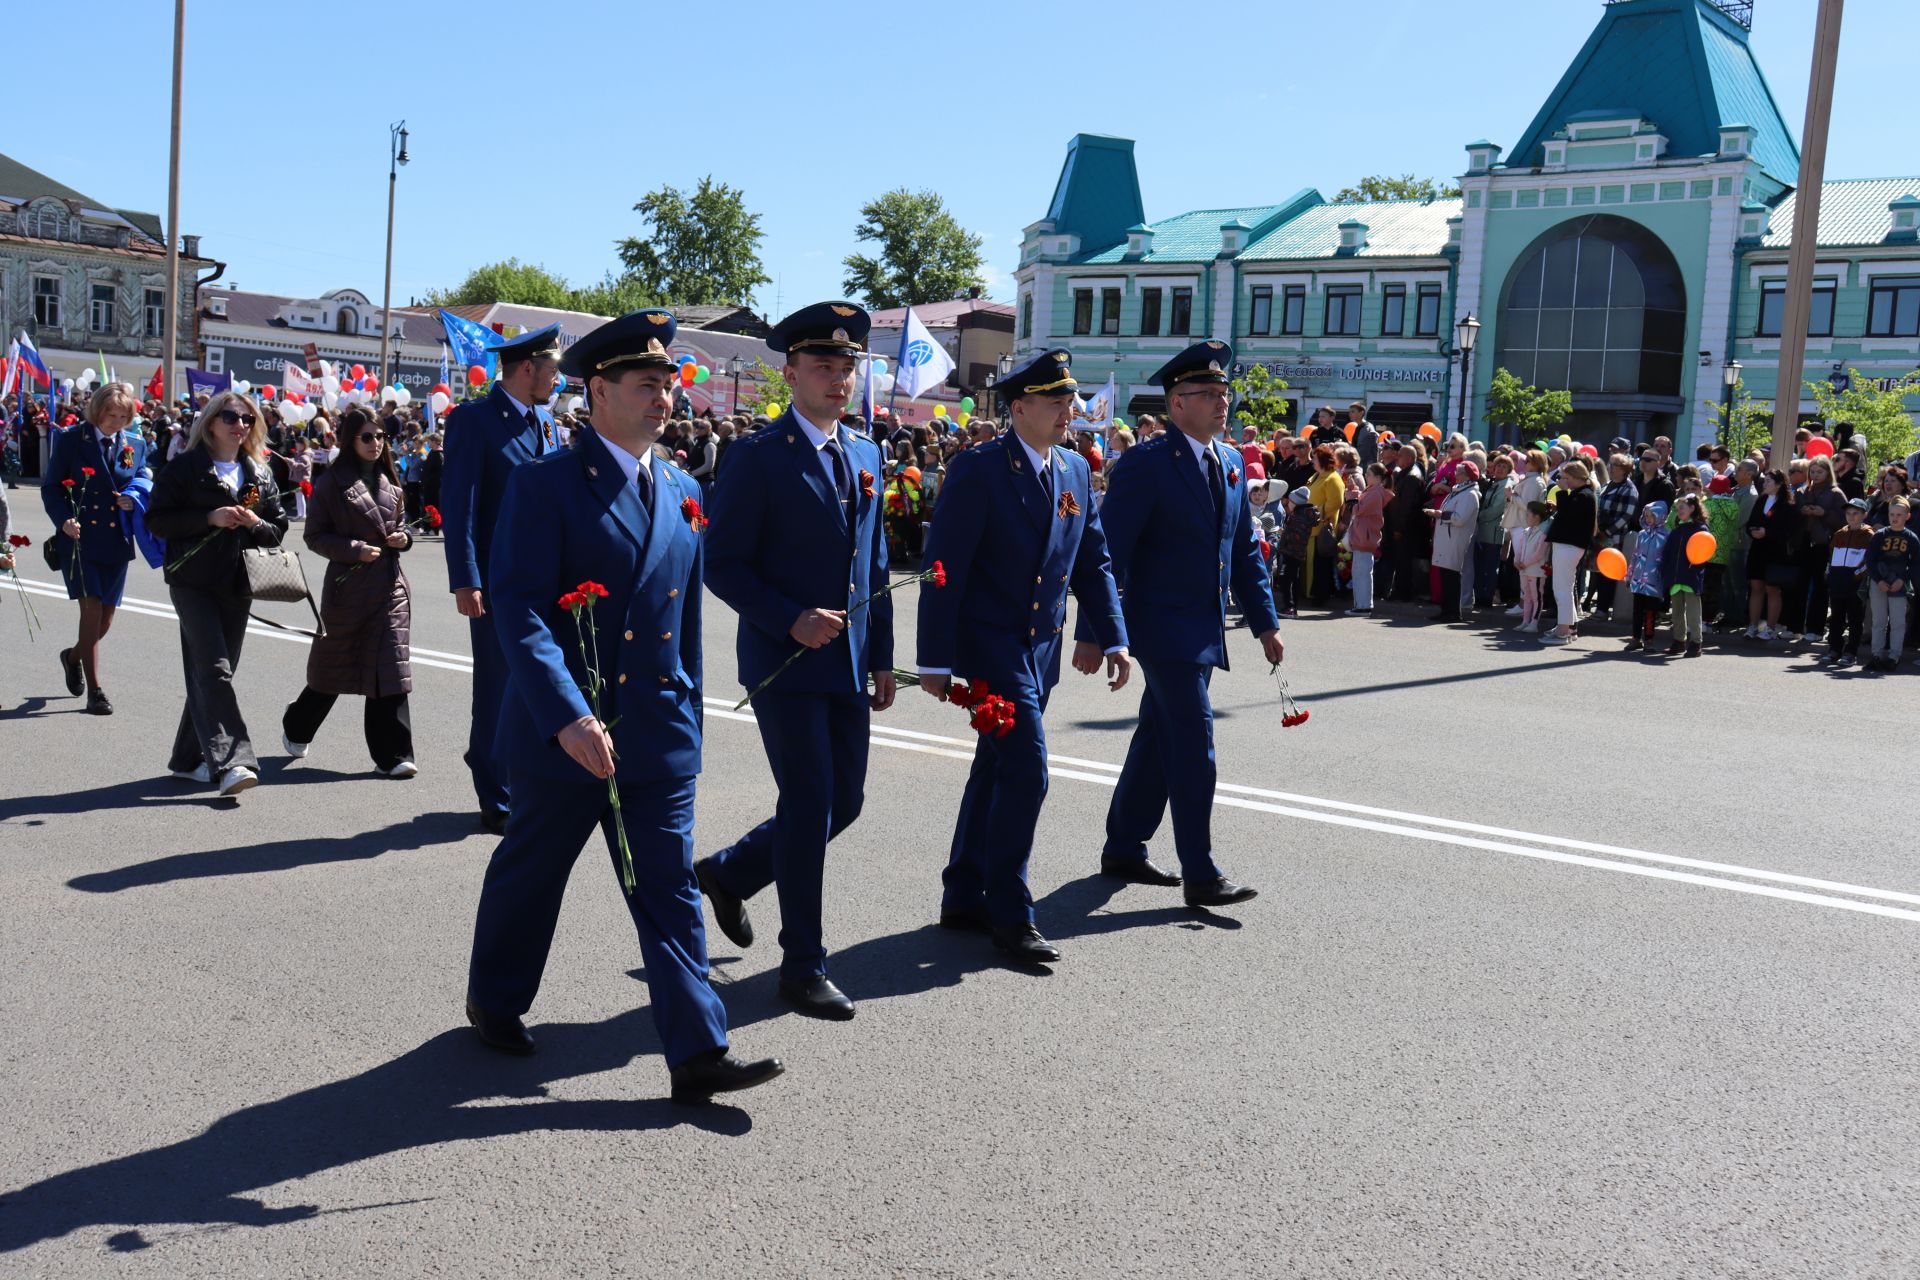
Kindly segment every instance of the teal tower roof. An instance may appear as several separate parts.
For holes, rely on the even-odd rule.
[[[1073,137],[1047,215],[1058,233],[1079,236],[1082,252],[1096,250],[1123,242],[1130,227],[1144,222],[1144,212],[1133,152],[1134,144],[1130,139],[1083,133]]]
[[[1768,174],[1788,186],[1798,181],[1799,151],[1750,48],[1748,29],[1711,0],[1613,0],[1604,9],[1599,24],[1510,154],[1509,165],[1527,167],[1543,163],[1542,143],[1577,117],[1613,116],[1627,109],[1655,123],[1669,141],[1669,155],[1693,156],[1717,153],[1721,127],[1738,123],[1754,129],[1750,153]]]

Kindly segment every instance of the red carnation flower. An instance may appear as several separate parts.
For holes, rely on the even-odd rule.
[[[15,547],[26,547],[32,545],[30,538],[24,535],[9,535],[9,544]]]
[[[1263,561],[1270,561],[1272,554],[1272,547],[1269,542],[1263,541],[1258,544]]]
[[[304,497],[311,497],[313,490],[313,486],[310,480],[301,480],[298,485],[299,490]]]
[[[936,588],[944,588],[947,584],[947,574],[942,561],[936,560],[932,566],[931,575],[931,581]]]
[[[443,518],[441,513],[435,506],[429,505],[423,509],[431,529],[440,529],[443,525]]]
[[[562,594],[558,600],[558,605],[565,610],[571,611],[579,608],[584,605],[586,597],[579,590]]]
[[[95,469],[84,466],[80,468],[82,476],[89,479],[96,474]]]
[[[698,501],[692,498],[686,498],[681,505],[681,513],[695,532],[702,531],[710,523],[704,515]]]
[[[1227,481],[1230,486],[1238,483],[1239,477],[1239,472],[1235,470],[1229,469],[1227,476]]]
[[[606,587],[590,580],[579,583],[575,592],[585,598],[604,598],[610,595]]]
[[[70,477],[62,480],[61,484],[65,487],[70,489],[75,486],[75,481]]]

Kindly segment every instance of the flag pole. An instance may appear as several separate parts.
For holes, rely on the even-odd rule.
[[[185,0],[175,0],[168,209],[165,228],[167,239],[166,269],[168,314],[163,323],[164,356],[163,405],[171,396],[177,353],[177,330],[181,309],[179,305],[179,205]]]
[[[888,408],[890,423],[895,420],[895,405],[897,401],[899,371],[905,367],[904,362],[912,320],[910,305],[903,320],[899,349],[896,355],[895,366],[896,372],[894,385],[889,394]]]

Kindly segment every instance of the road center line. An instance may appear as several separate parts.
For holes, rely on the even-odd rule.
[[[1222,782],[1217,785],[1215,802],[1220,805],[1462,847],[1749,894],[1898,919],[1920,921],[1920,911],[1832,896],[1836,893],[1920,906],[1920,895],[1627,848]],[[970,762],[975,744],[968,740],[874,723],[870,739],[878,746]],[[1052,777],[1110,787],[1117,785],[1120,765],[1072,756],[1050,755],[1049,771]],[[411,652],[422,665],[471,674],[471,661],[465,655],[415,648]],[[127,597],[120,608],[138,615],[178,621],[172,608],[160,602]],[[706,716],[753,724],[753,713],[732,711],[732,700],[708,698]],[[65,589],[58,584],[20,578],[20,588],[37,596],[65,599]],[[311,644],[308,636],[255,625],[248,633]],[[1609,859],[1624,858],[1661,865],[1643,866]],[[1542,849],[1516,844],[1516,840],[1555,847]],[[1561,849],[1611,855],[1603,859]]]

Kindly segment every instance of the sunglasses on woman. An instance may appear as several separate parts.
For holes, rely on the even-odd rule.
[[[229,426],[238,425],[243,425],[250,428],[256,423],[256,415],[229,409],[223,409],[219,416],[222,422]]]
[[[384,442],[387,438],[385,432],[372,431],[361,433],[358,437],[359,442],[364,443]]]

